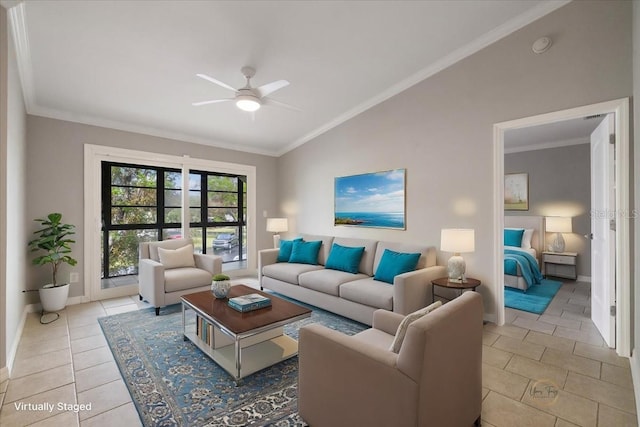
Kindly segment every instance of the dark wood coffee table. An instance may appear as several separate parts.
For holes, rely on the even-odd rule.
[[[216,299],[210,290],[181,296],[183,329],[184,339],[192,341],[196,346],[232,376],[237,383],[244,377],[292,357],[298,354],[298,344],[296,340],[284,334],[283,327],[288,324],[309,317],[311,310],[299,305],[244,285],[237,285],[230,287],[229,298],[254,293],[265,295],[271,299],[272,306],[244,313],[237,311],[228,306],[228,299]],[[195,316],[187,320],[189,310],[195,311]]]

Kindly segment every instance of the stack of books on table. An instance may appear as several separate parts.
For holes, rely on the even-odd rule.
[[[271,306],[271,301],[268,297],[255,293],[231,298],[228,301],[228,305],[232,308],[236,310],[241,312],[245,312],[267,307]]]

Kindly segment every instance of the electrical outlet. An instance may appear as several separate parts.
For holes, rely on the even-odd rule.
[[[70,273],[70,283],[75,283],[79,282],[79,273],[75,272],[71,272],[73,273]]]

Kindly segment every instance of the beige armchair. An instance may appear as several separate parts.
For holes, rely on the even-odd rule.
[[[449,427],[480,425],[482,394],[481,386],[483,306],[480,294],[473,292],[466,293],[410,324],[398,354],[388,351],[403,315],[379,309],[374,314],[373,327],[351,337],[318,324],[309,325],[300,329],[299,340],[299,382],[298,405],[300,416],[312,427],[389,426],[426,426]]]
[[[179,302],[182,295],[210,289],[213,275],[221,273],[222,269],[222,260],[220,256],[193,253],[193,245],[191,239],[175,239],[163,241],[139,243],[139,294],[140,300],[145,300],[155,307],[157,316],[161,307]]]

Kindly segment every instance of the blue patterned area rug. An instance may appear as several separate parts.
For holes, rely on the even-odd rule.
[[[538,314],[542,314],[558,291],[562,284],[562,282],[545,279],[542,279],[541,284],[535,284],[529,287],[526,292],[518,289],[505,286],[504,291],[504,296],[505,306],[511,308]]]
[[[298,359],[295,357],[249,376],[237,388],[231,377],[189,341],[183,341],[181,307],[178,303],[162,310],[157,318],[153,308],[109,316],[98,320],[143,423],[145,427],[194,426],[301,426],[305,425],[297,413],[297,387]],[[311,306],[313,312],[311,317],[285,327],[285,333],[297,339],[299,328],[304,325],[317,322],[350,335],[368,328],[367,326]]]

